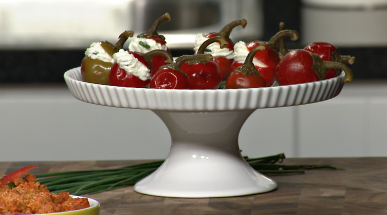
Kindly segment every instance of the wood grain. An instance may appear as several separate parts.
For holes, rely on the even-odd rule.
[[[140,194],[135,192],[132,186],[88,196],[100,202],[102,215],[154,214],[162,215],[185,214],[201,214],[205,215],[226,214],[250,215],[261,214],[277,214],[318,215],[335,214],[346,215],[359,214],[376,215],[387,214],[387,158],[380,157],[372,158],[308,158],[286,159],[283,164],[330,164],[334,166],[344,168],[344,170],[331,170],[327,169],[309,170],[304,174],[282,175],[267,175],[278,183],[278,188],[272,192],[240,197],[214,198],[190,199],[157,197]],[[88,161],[48,162],[0,162],[0,170],[6,174],[21,167],[29,165],[37,165],[40,167],[30,172],[36,174],[61,171],[114,168],[139,163],[147,161],[132,161]]]

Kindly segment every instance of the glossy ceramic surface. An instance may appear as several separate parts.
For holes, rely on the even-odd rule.
[[[183,197],[191,198],[210,197],[238,196],[256,193],[263,193],[274,189],[278,186],[275,182],[258,173],[247,164],[241,155],[239,147],[237,143],[240,129],[253,110],[246,110],[242,111],[202,112],[193,112],[189,113],[183,112],[159,111],[154,111],[163,121],[169,129],[171,135],[172,143],[169,155],[161,167],[152,174],[135,185],[134,189],[138,192],[160,196]]]
[[[332,98],[339,94],[344,84],[343,82],[344,74],[332,79],[304,84],[253,89],[196,90],[165,90],[118,87],[82,82],[79,67],[65,72],[65,80],[72,94],[79,100],[94,104],[116,107],[148,109],[153,111],[166,125],[171,135],[171,146],[170,153],[161,167],[147,177],[137,183],[134,188],[137,192],[157,196],[191,198],[224,197],[245,195],[268,192],[277,188],[276,182],[257,172],[246,163],[241,154],[238,143],[238,138],[240,130],[247,118],[257,109],[299,105],[322,101]]]
[[[261,88],[239,89],[215,90],[164,90],[144,88],[131,88],[102,85],[83,82],[80,73],[80,68],[76,68],[66,72],[64,76],[66,82],[73,95],[78,99],[89,103],[107,106],[142,109],[180,111],[227,111],[244,110],[248,109],[252,110],[266,108],[300,105],[327,100],[339,94],[343,86],[344,72],[339,77],[327,80],[303,84]]]

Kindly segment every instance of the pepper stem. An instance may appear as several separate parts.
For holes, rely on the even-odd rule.
[[[140,35],[147,35],[151,37],[159,37],[164,40],[165,40],[164,36],[158,34],[157,30],[158,30],[159,25],[165,21],[170,21],[171,19],[169,13],[165,13],[165,14],[161,16],[158,20],[155,21],[148,31]]]
[[[133,37],[134,33],[133,31],[124,31],[124,32],[120,34],[118,38],[119,38],[119,39],[115,45],[113,46],[118,50],[119,50],[123,48],[123,46],[129,37]]]
[[[212,55],[208,54],[202,54],[198,55],[184,55],[176,59],[175,63],[168,64],[161,67],[167,67],[173,70],[182,72],[183,73],[187,76],[188,76],[181,68],[181,67],[185,62],[194,61],[203,61],[205,62],[210,61],[213,59]]]
[[[184,62],[195,61],[204,62],[211,61],[213,59],[212,55],[208,54],[198,54],[194,55],[184,55],[176,59],[176,65],[180,68],[182,64],[186,63]]]
[[[204,54],[206,47],[210,44],[215,42],[219,42],[220,44],[220,48],[224,48],[228,46],[229,43],[228,42],[225,37],[221,36],[216,36],[218,37],[213,37],[203,42],[199,48],[197,52],[197,54]]]
[[[266,41],[266,45],[270,47],[275,50],[278,43],[283,37],[288,36],[290,37],[292,41],[296,41],[299,37],[299,35],[297,31],[291,30],[282,30],[280,31],[272,37],[271,38],[267,43]]]
[[[132,31],[124,31],[124,32],[120,34],[119,39],[115,45],[107,41],[101,41],[100,44],[107,53],[111,56],[113,56],[114,53],[120,51],[118,50],[122,49],[124,44],[128,38],[133,36],[134,32]]]
[[[146,61],[149,65],[151,68],[152,66],[152,60],[154,56],[156,56],[160,55],[165,57],[166,59],[165,63],[169,63],[167,64],[173,63],[173,58],[171,54],[167,51],[163,50],[152,50],[152,51],[142,54],[142,56]]]
[[[259,45],[249,52],[244,62],[240,67],[236,68],[233,72],[238,72],[244,75],[244,76],[251,75],[257,75],[257,74],[261,75],[257,69],[255,67],[253,63],[254,56],[258,51],[262,51],[266,48],[265,47],[264,45]]]
[[[324,61],[323,64],[326,69],[340,69],[344,71],[345,73],[344,81],[345,83],[354,81],[353,80],[353,76],[352,72],[350,68],[344,64],[340,62],[330,61]]]
[[[280,40],[280,45],[278,53],[280,58],[280,59],[289,52],[287,48],[286,47],[285,42],[283,36]],[[284,28],[284,22],[280,22],[279,26],[279,30],[282,31]]]
[[[339,62],[348,64],[352,65],[355,61],[355,57],[347,55],[342,55],[340,56],[340,60]]]
[[[247,21],[244,19],[240,19],[242,20],[236,20],[224,26],[219,33],[216,33],[217,35],[225,37],[226,39],[230,39],[229,37],[231,33],[232,30],[237,26],[241,25],[243,29],[244,28],[245,28],[247,24]]]

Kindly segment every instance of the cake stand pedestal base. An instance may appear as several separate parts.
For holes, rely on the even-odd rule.
[[[145,178],[135,184],[134,190],[140,193],[157,196],[170,197],[197,198],[240,196],[266,192],[276,189],[277,183],[254,170],[244,159],[241,154],[238,143],[238,137],[241,127],[254,110],[214,112],[181,112],[153,110],[159,116],[168,128],[171,135],[172,142],[170,152],[162,166]]]

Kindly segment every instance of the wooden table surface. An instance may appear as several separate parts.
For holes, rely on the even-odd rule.
[[[288,158],[284,160],[284,164],[330,164],[334,166],[343,168],[346,170],[331,170],[327,169],[313,170],[307,170],[305,174],[283,175],[266,175],[278,183],[278,188],[272,192],[239,197],[191,199],[155,197],[136,193],[132,186],[88,196],[100,202],[101,208],[101,215],[158,214],[236,214],[240,215],[249,214],[321,214],[328,215],[343,214],[347,215],[358,214],[376,215],[387,214],[387,158],[374,158]],[[73,161],[69,162],[0,162],[0,172],[6,174],[27,165],[38,165],[39,168],[29,171],[33,174],[73,170],[80,170],[114,168],[139,163],[144,161]]]

